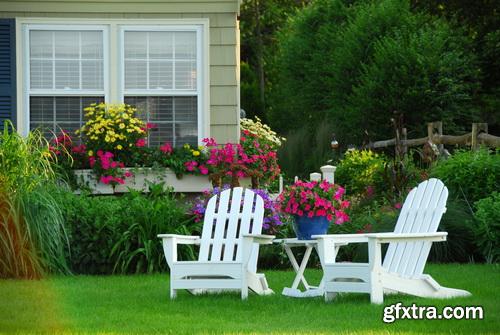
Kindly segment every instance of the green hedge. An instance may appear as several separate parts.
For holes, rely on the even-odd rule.
[[[163,192],[158,188],[154,188],[152,193],[145,195],[135,192],[131,192],[122,196],[103,196],[75,195],[69,192],[62,192],[57,195],[59,203],[65,217],[66,227],[70,242],[70,248],[67,253],[72,272],[82,274],[107,274],[148,273],[166,270],[167,266],[160,241],[156,234],[165,233],[194,234],[198,229],[199,225],[194,223],[191,217],[187,216],[187,211],[181,200],[175,197],[173,193]],[[192,248],[181,249],[180,256],[186,259],[192,257]]]
[[[494,192],[492,195],[486,198],[482,199],[475,203],[476,212],[475,213],[476,224],[474,228],[475,232],[475,241],[477,245],[479,253],[483,256],[486,262],[491,263],[496,263],[500,261],[500,193]]]
[[[486,149],[482,149],[477,151],[456,151],[449,159],[438,161],[431,171],[431,176],[441,179],[450,190],[452,196],[464,198],[471,204],[481,199],[488,197],[495,191],[500,190],[500,155],[496,152]]]

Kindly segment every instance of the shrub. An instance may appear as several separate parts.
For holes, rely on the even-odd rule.
[[[500,261],[500,193],[495,192],[490,196],[480,200],[475,203],[476,210],[474,215],[476,220],[476,224],[474,228],[475,234],[475,241],[480,253],[488,263],[496,263]]]
[[[433,243],[429,256],[429,260],[437,262],[458,262],[465,263],[473,261],[477,259],[475,252],[474,233],[472,221],[473,215],[467,203],[460,199],[448,198],[446,206],[447,212],[443,215],[437,231],[444,231],[448,233],[446,242]]]
[[[495,191],[500,190],[500,155],[487,149],[483,149],[476,151],[457,151],[451,157],[446,160],[438,161],[431,171],[431,176],[441,179],[450,190],[455,197],[463,197],[471,204],[479,200],[489,196]]]
[[[383,191],[384,167],[386,163],[386,158],[383,156],[369,150],[348,150],[345,154],[344,158],[338,164],[335,176],[337,182],[345,186],[349,195],[364,193],[371,193],[375,191]]]
[[[186,206],[170,192],[163,192],[163,185],[151,185],[151,193],[144,195],[137,192],[131,192],[123,196],[91,196],[83,195],[79,196],[66,192],[61,192],[58,196],[65,218],[71,246],[68,255],[72,270],[77,273],[87,274],[134,273],[148,273],[166,270],[167,266],[160,241],[156,235],[161,233],[196,234],[198,227],[186,213]],[[192,258],[192,248],[181,249],[180,257],[186,259]]]
[[[331,124],[325,122],[312,129],[307,125],[297,130],[290,131],[286,136],[287,140],[279,150],[278,155],[281,168],[285,175],[291,177],[297,176],[300,178],[309,178],[309,174],[314,171],[318,172],[320,167],[335,158],[335,154],[332,150],[331,145],[333,128]]]

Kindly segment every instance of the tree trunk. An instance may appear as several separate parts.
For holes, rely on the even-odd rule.
[[[254,0],[254,12],[256,23],[255,29],[256,45],[257,71],[259,83],[259,87],[260,101],[263,111],[265,107],[265,86],[264,63],[264,59],[263,50],[264,50],[260,18],[260,4],[259,0]]]

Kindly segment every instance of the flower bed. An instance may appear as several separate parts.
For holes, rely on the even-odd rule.
[[[195,146],[187,144],[174,148],[168,141],[157,147],[147,147],[148,132],[155,131],[156,125],[149,123],[145,123],[135,116],[137,110],[129,105],[109,105],[102,103],[89,105],[85,110],[86,124],[74,133],[83,144],[76,145],[77,138],[64,131],[51,142],[51,149],[57,162],[70,181],[76,181],[75,188],[79,189],[86,185],[93,193],[107,194],[121,192],[125,192],[130,188],[147,192],[149,183],[164,183],[178,192],[199,192],[214,185],[219,186],[229,182],[233,186],[240,186],[243,178],[251,179],[252,187],[257,188],[259,183],[266,184],[278,176],[280,171],[276,152],[283,139],[258,120],[254,121],[243,119],[240,143],[227,143],[219,146],[213,138],[203,138],[203,145]],[[71,178],[74,173],[77,178]],[[251,183],[247,181],[244,186]]]

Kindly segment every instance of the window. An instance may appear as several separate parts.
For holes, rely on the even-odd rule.
[[[77,24],[56,20],[54,24],[29,23],[23,24],[24,34],[23,45],[25,65],[22,69],[25,73],[24,109],[28,112],[25,129],[43,128],[48,136],[61,129],[72,131],[83,126],[83,108],[95,102],[126,103],[138,107],[138,114],[144,121],[153,123],[158,126],[149,135],[150,146],[158,146],[167,141],[178,147],[186,143],[197,145],[205,135],[207,121],[203,115],[205,99],[204,93],[208,87],[207,69],[203,68],[204,54],[208,49],[203,32],[207,22],[186,24],[181,23],[146,25],[146,21],[137,21],[132,25],[112,20],[104,24],[85,23]]]
[[[199,142],[198,133],[198,120],[199,92],[198,77],[199,69],[198,44],[199,34],[196,28],[189,29],[171,27],[163,30],[143,28],[127,27],[122,30],[123,46],[123,67],[124,71],[122,89],[125,103],[137,106],[142,119],[155,124],[157,128],[150,133],[149,143],[154,147],[167,141],[177,146],[187,143],[195,145]]]
[[[29,70],[28,75],[28,84],[29,128],[33,129],[38,127],[42,128],[48,137],[62,130],[74,131],[83,125],[82,113],[83,108],[94,102],[105,101],[105,53],[104,36],[105,32],[103,28],[43,26],[32,26],[28,28],[27,37]]]

